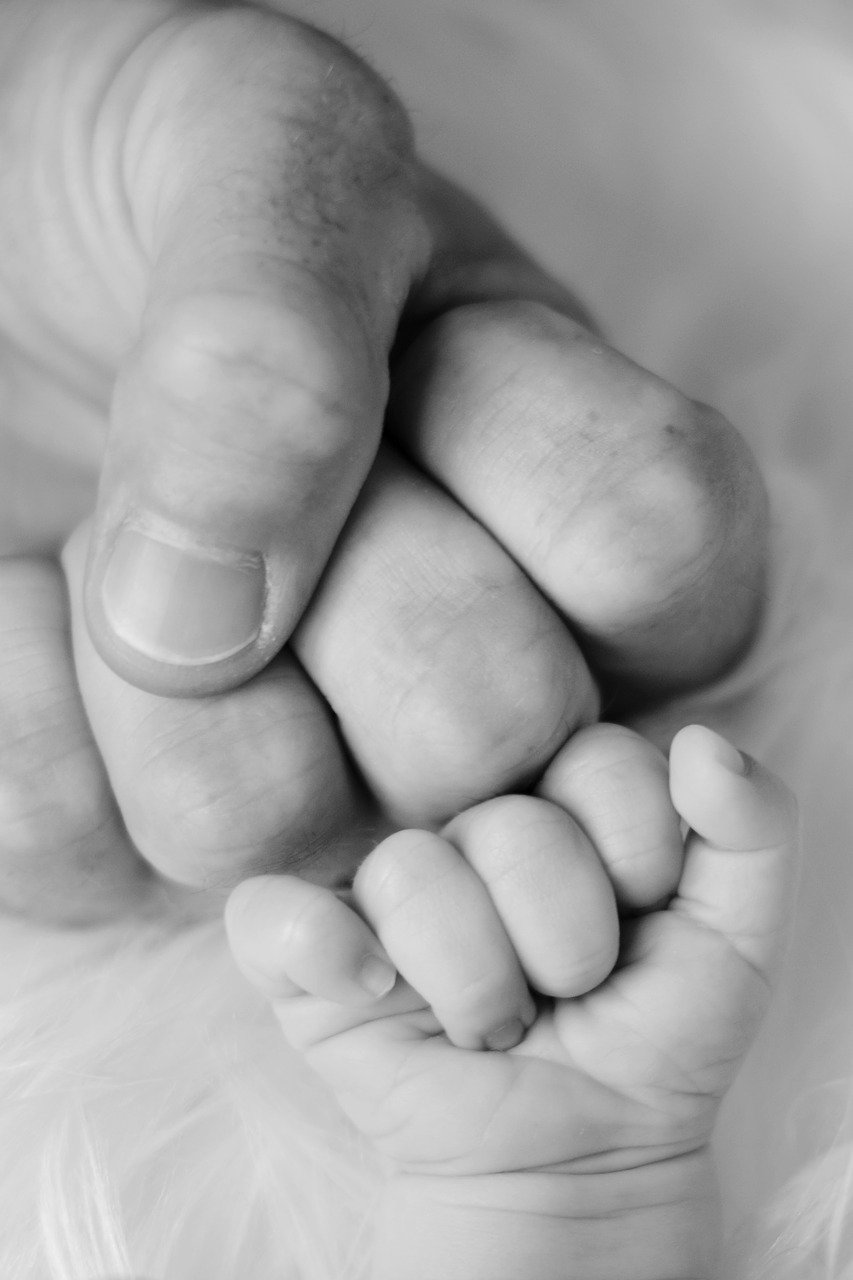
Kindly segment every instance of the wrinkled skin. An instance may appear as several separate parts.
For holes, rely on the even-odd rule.
[[[573,730],[597,717],[601,696],[650,697],[713,677],[748,644],[759,613],[766,514],[761,483],[744,443],[729,425],[605,345],[570,292],[544,274],[480,208],[418,163],[406,114],[381,79],[338,43],[284,15],[249,6],[86,0],[16,0],[0,14],[0,244],[0,546],[0,718],[2,898],[13,908],[71,919],[110,909],[145,865],[189,886],[229,886],[251,871],[300,864],[311,874],[312,859],[343,831],[361,831],[368,846],[378,823],[437,825],[468,804],[532,784]],[[127,528],[252,569],[263,568],[262,618],[227,617],[250,638],[223,658],[174,661],[133,638],[121,619],[225,616],[192,581],[186,590],[125,560],[116,604],[108,568]],[[76,528],[65,558],[65,582],[54,557]]]

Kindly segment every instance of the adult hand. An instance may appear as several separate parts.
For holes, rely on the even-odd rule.
[[[568,617],[600,672],[628,689],[657,692],[708,677],[732,660],[755,624],[762,573],[763,497],[753,464],[733,429],[606,347],[584,324],[581,309],[478,209],[416,163],[406,117],[384,84],[338,43],[286,16],[250,6],[19,0],[4,7],[0,122],[4,135],[0,317],[5,351],[2,492],[5,551],[51,551],[99,494],[86,575],[87,627],[77,616],[78,668],[95,739],[133,842],[166,873],[191,882],[226,879],[283,860],[356,812],[349,752],[386,808],[410,820],[439,821],[465,804],[533,779],[572,729],[596,715],[596,693],[563,622]],[[391,442],[378,458],[392,354]],[[280,652],[314,591],[314,604],[293,642],[298,661]]]

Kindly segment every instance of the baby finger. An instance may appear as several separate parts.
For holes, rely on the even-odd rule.
[[[454,1044],[467,1049],[506,1049],[518,1044],[536,1017],[536,1009],[511,942],[483,882],[452,844],[428,831],[405,830],[390,836],[370,854],[357,872],[353,886],[354,898],[404,977],[428,1004]]]
[[[606,872],[584,831],[567,812],[542,799],[518,795],[497,798],[472,808],[452,821],[442,833],[454,841],[486,886],[532,987],[546,994],[566,998],[583,994],[599,985],[612,970],[619,950],[619,926],[614,892]]]
[[[277,1000],[305,992],[340,1004],[366,1004],[385,996],[394,986],[397,972],[366,923],[330,890],[294,877],[268,875],[244,881],[231,893],[224,916],[231,948],[240,969],[269,999]]]
[[[670,799],[667,758],[653,744],[624,726],[602,722],[582,729],[571,738],[552,761],[537,787],[537,793],[570,812],[589,837],[611,880],[620,910],[626,914],[645,912],[665,904],[678,887],[684,852],[679,816]]]

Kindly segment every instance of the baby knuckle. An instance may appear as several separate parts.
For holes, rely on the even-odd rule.
[[[375,849],[362,864],[355,877],[354,890],[357,898],[375,917],[384,922],[417,909],[418,900],[424,898],[447,873],[447,851],[437,837],[428,832],[406,830],[395,833]]]
[[[342,142],[363,164],[373,156],[374,165],[366,164],[360,175],[362,183],[370,183],[394,173],[409,162],[414,150],[414,131],[404,106],[385,79],[364,59],[328,33],[299,20],[280,15],[265,28],[261,17],[257,35],[262,42],[256,51],[261,76],[273,77],[283,88],[293,114],[311,119],[313,130],[312,148],[322,150],[328,136],[336,151]]]
[[[531,885],[531,869],[544,837],[549,843],[552,839],[550,815],[543,817],[543,802],[536,798],[518,795],[496,797],[460,815],[445,828],[446,837],[458,842],[492,893],[498,890],[503,898],[514,898],[517,892],[529,892]]]

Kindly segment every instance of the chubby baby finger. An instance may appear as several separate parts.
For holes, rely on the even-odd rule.
[[[294,877],[268,875],[242,882],[231,894],[226,909],[225,917],[230,946],[240,969],[271,1000],[307,993],[341,1004],[363,1004],[381,998],[394,987],[396,971],[366,923],[331,890]]]
[[[449,823],[443,834],[457,845],[485,885],[532,987],[551,996],[570,997],[585,993],[600,984],[612,970],[618,954],[619,928],[615,896],[608,876],[587,836],[573,818],[558,806],[537,798],[519,795],[497,798],[472,808]]]
[[[361,864],[353,885],[354,898],[405,979],[430,1006],[450,1039],[460,1048],[507,1050],[521,1040],[537,1012],[512,944],[482,880],[453,845],[432,832],[405,829],[389,837]]]

